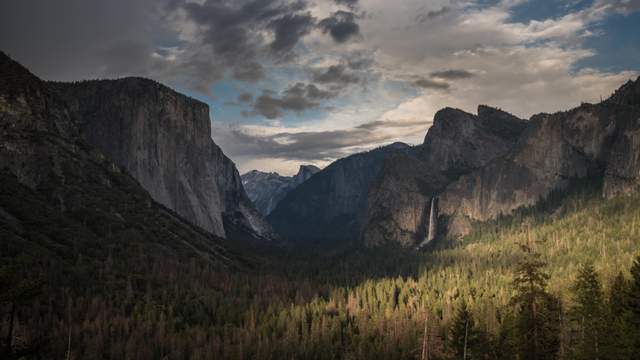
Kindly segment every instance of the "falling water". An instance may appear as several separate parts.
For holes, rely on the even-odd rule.
[[[437,199],[434,195],[431,200],[429,215],[428,233],[424,240],[417,246],[417,250],[423,247],[436,238],[437,230]]]
[[[429,223],[428,231],[427,242],[429,242],[435,239],[437,232],[437,216],[436,197],[432,197],[431,202],[430,212]]]

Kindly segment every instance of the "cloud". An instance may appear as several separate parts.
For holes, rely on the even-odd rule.
[[[249,82],[256,82],[264,78],[265,78],[264,68],[260,63],[254,62],[244,62],[239,65],[234,67],[233,72],[233,78],[239,80]]]
[[[272,21],[269,26],[275,32],[275,39],[270,45],[271,49],[278,54],[285,53],[285,54],[289,53],[302,37],[310,32],[315,23],[315,19],[308,13],[303,14],[288,14]]]
[[[322,29],[323,33],[329,33],[333,40],[338,43],[343,43],[360,34],[360,27],[356,21],[356,14],[352,12],[340,10],[333,13],[328,17],[320,21],[318,25]]]
[[[419,14],[416,17],[416,21],[420,23],[423,23],[428,21],[431,20],[442,17],[452,11],[452,8],[448,6],[443,6],[443,7],[437,10],[432,10],[425,13]]]
[[[291,111],[300,113],[310,109],[316,108],[320,106],[319,100],[328,99],[334,97],[335,93],[320,89],[316,86],[312,84],[297,83],[283,91],[282,96],[278,97],[272,90],[266,90],[257,98],[253,104],[253,114],[258,114],[263,116],[268,119],[274,119],[282,117],[286,111]]]
[[[447,80],[452,80],[465,79],[473,77],[474,75],[473,73],[466,70],[460,69],[451,69],[447,70],[436,71],[431,73],[431,77]]]
[[[318,83],[325,84],[330,84],[337,85],[340,87],[344,87],[350,84],[354,84],[359,82],[360,78],[356,75],[348,71],[346,65],[332,65],[322,71],[316,71],[313,75],[313,81]]]
[[[340,5],[344,5],[348,7],[349,8],[354,9],[358,7],[358,1],[360,0],[334,0],[336,4]]]
[[[442,81],[438,81],[425,78],[420,78],[416,80],[415,79],[414,84],[419,87],[425,89],[446,90],[450,88],[450,84]]]
[[[237,98],[238,102],[243,103],[248,103],[252,102],[253,98],[253,96],[252,94],[247,92],[242,92],[244,93],[240,93]]]
[[[319,163],[325,163],[340,157],[346,156],[356,151],[362,151],[370,148],[372,144],[381,145],[393,142],[397,137],[396,133],[380,130],[394,127],[414,132],[416,128],[423,129],[427,125],[425,121],[419,122],[387,122],[377,121],[350,128],[321,131],[290,131],[274,132],[265,127],[226,128],[219,138],[223,145],[232,156],[241,157],[246,156],[250,157],[271,158]],[[233,144],[243,144],[239,146]]]

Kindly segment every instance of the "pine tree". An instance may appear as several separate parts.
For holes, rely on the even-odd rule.
[[[573,352],[576,359],[598,359],[602,358],[602,346],[606,341],[605,336],[606,332],[605,321],[604,302],[601,284],[597,274],[592,264],[587,262],[579,271],[577,279],[573,287],[573,305],[570,311],[573,327],[576,331]]]
[[[629,319],[627,308],[627,294],[629,285],[621,271],[616,277],[611,286],[608,303],[608,312],[606,315],[608,319],[607,326],[607,340],[604,346],[605,357],[609,359],[615,359],[620,360],[631,359],[633,340],[630,336]]]
[[[42,286],[42,281],[39,279],[26,279],[21,277],[16,268],[12,267],[0,268],[0,311],[8,307],[7,317],[8,327],[7,332],[0,341],[0,355],[7,358],[19,358],[36,352],[41,345],[42,339],[36,339],[30,344],[23,344],[19,347],[14,346],[14,342],[17,314],[20,307],[30,304],[40,293]],[[5,319],[0,318],[0,322]]]
[[[561,307],[558,299],[547,293],[546,288],[549,277],[542,269],[547,265],[539,259],[539,255],[531,255],[519,264],[516,270],[513,285],[516,293],[511,301],[516,308],[516,340],[520,359],[527,360],[533,360],[552,359],[556,357],[559,347],[559,322],[561,314]]]
[[[636,356],[640,356],[640,255],[634,262],[631,268],[631,279],[627,296],[627,306],[631,330],[630,334],[634,340],[634,353]]]
[[[475,329],[475,323],[473,317],[468,308],[467,303],[463,300],[456,311],[450,330],[450,345],[455,355],[455,358],[464,360],[473,358],[473,352],[471,349],[475,347],[477,340],[477,335]]]

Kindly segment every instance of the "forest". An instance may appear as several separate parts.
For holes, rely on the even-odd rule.
[[[71,230],[40,215],[36,226],[48,234],[28,233],[17,239],[3,224],[0,254],[0,357],[4,359],[501,359],[636,359],[640,349],[640,196],[603,200],[592,186],[585,186],[559,199],[552,197],[541,205],[489,223],[476,224],[472,233],[461,240],[445,240],[423,252],[391,247],[367,250],[354,244],[263,247],[252,244],[229,244],[234,265],[216,263],[185,253],[175,254],[150,239],[132,239],[130,235],[110,231],[92,242],[79,244],[77,240],[50,244],[50,239],[67,239]],[[25,200],[24,218],[36,209]]]

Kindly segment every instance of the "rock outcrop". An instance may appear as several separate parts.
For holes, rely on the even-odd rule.
[[[275,172],[266,173],[257,170],[253,170],[241,176],[244,187],[248,195],[258,210],[265,216],[269,215],[275,208],[280,201],[291,191],[310,178],[314,174],[321,170],[313,165],[301,165],[297,174],[293,176],[282,176]]]
[[[358,238],[365,214],[368,202],[368,190],[382,168],[385,158],[394,154],[402,154],[411,151],[411,147],[401,143],[396,143],[364,153],[360,153],[338,160],[314,175],[295,189],[287,194],[267,218],[278,234],[292,241],[319,241],[323,242],[346,241],[353,241]]]
[[[175,211],[186,219],[220,237],[225,237],[230,227],[245,229],[259,237],[271,237],[270,227],[256,210],[246,194],[236,167],[233,163],[211,139],[211,127],[208,105],[178,93],[156,82],[141,78],[125,78],[117,80],[100,80],[75,83],[49,83],[50,87],[63,99],[83,138],[101,151],[140,182],[156,201]]]
[[[176,213],[153,201],[151,197],[136,180],[124,172],[101,152],[84,141],[81,135],[81,125],[75,122],[65,101],[46,84],[19,64],[0,52],[0,201],[0,226],[9,239],[17,239],[30,247],[43,249],[67,256],[75,256],[75,246],[85,246],[84,250],[90,251],[109,242],[136,242],[163,251],[183,252],[221,262],[228,260],[220,239],[187,222]]]
[[[477,116],[457,109],[446,108],[435,114],[433,126],[429,130],[422,145],[415,148],[409,153],[389,157],[385,162],[380,175],[369,191],[369,199],[365,223],[362,232],[362,238],[366,246],[376,246],[388,243],[397,243],[406,247],[412,247],[429,240],[429,232],[433,233],[429,228],[432,199],[449,184],[462,175],[484,166],[493,160],[505,155],[514,147],[518,138],[527,126],[526,122],[498,109],[480,105]]]
[[[637,135],[640,112],[640,94],[638,81],[628,83],[609,99],[597,105],[584,104],[570,111],[551,114],[540,114],[532,117],[529,125],[512,151],[507,156],[494,160],[486,166],[462,177],[447,187],[441,195],[440,212],[449,218],[448,233],[454,236],[467,233],[470,221],[484,221],[493,219],[502,214],[506,215],[518,208],[530,206],[545,198],[553,191],[560,191],[570,185],[574,180],[589,177],[605,177],[604,196],[612,196],[637,190],[640,149]]]

